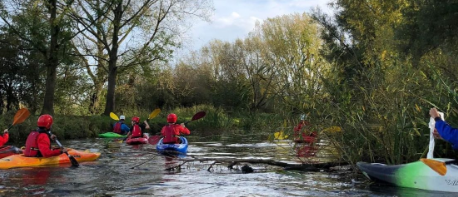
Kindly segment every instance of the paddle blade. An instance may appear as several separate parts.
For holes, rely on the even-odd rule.
[[[156,135],[152,136],[151,135],[148,139],[148,143],[152,145],[155,145],[160,141],[161,137],[162,136]]]
[[[445,163],[443,162],[431,159],[429,159],[421,158],[420,160],[425,164],[442,176],[444,176],[447,172],[447,168]]]
[[[151,113],[150,114],[148,118],[149,119],[155,118],[161,111],[158,107],[157,109],[156,109]]]
[[[79,164],[77,160],[71,155],[69,155],[66,151],[66,153],[70,160],[73,167],[79,167]]]
[[[114,120],[118,121],[119,119],[119,117],[117,115],[112,112],[110,112],[110,117]]]
[[[23,109],[18,110],[14,117],[13,123],[12,125],[20,124],[21,123],[26,119],[29,117],[30,113],[26,108],[21,108]]]
[[[193,116],[191,121],[197,120],[204,117],[206,114],[206,112],[205,111],[201,111],[199,112],[198,112]]]
[[[283,140],[288,138],[288,135],[285,135],[283,131],[277,131],[279,132],[275,132],[274,135],[274,139],[277,140]]]

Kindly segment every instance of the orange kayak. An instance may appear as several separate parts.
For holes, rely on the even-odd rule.
[[[5,169],[25,167],[31,167],[62,164],[68,163],[72,163],[71,162],[67,155],[64,152],[62,155],[47,158],[39,157],[26,157],[22,155],[13,155],[0,159],[0,169]],[[68,153],[74,157],[78,162],[92,161],[98,159],[101,153],[95,153],[87,151],[81,151],[68,148]]]

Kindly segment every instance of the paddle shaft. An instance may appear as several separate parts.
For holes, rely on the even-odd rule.
[[[79,164],[75,158],[73,156],[68,154],[68,152],[64,152],[69,158],[73,167],[78,167],[79,165]],[[56,136],[54,139],[54,140],[58,145],[61,149],[62,150],[63,150],[63,146],[62,145],[57,138]],[[51,135],[52,135],[50,130],[49,133]]]

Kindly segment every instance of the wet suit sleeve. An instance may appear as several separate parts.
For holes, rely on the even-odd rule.
[[[60,149],[52,150],[50,149],[51,145],[49,137],[45,134],[40,134],[37,139],[37,141],[38,147],[43,157],[50,157],[60,155],[61,153]]]
[[[454,128],[453,128],[447,123],[441,119],[436,117],[435,122],[436,120],[435,127],[442,138],[448,142],[452,144],[452,148],[454,149],[458,149],[458,129]]]
[[[190,134],[190,130],[188,128],[184,127],[182,127],[181,124],[178,128],[180,133],[182,133],[186,135],[189,135]]]
[[[122,124],[121,127],[121,132],[122,130],[125,134],[126,133],[130,131],[130,129],[126,124]]]
[[[2,136],[0,136],[0,146],[2,146],[6,143],[7,143],[9,138],[9,134],[8,133],[4,133],[2,138]]]

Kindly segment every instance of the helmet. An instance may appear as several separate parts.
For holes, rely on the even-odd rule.
[[[121,115],[120,118],[120,120],[125,120],[125,116],[123,115]]]
[[[140,118],[135,116],[134,118],[133,116],[131,120],[136,123],[139,123],[140,119]]]
[[[45,115],[41,115],[38,119],[37,124],[38,127],[43,127],[47,129],[50,129],[52,124],[53,124],[53,120],[52,116],[48,114],[43,114]]]
[[[177,120],[177,115],[173,113],[172,113],[168,115],[167,118],[167,122],[170,123],[175,123]]]

